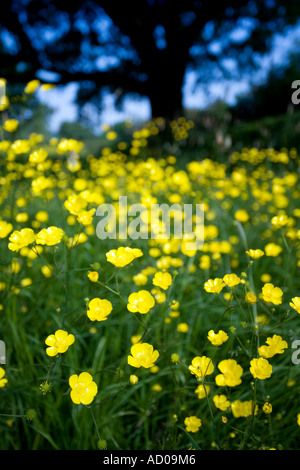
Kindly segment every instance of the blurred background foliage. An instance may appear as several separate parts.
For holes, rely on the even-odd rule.
[[[114,0],[87,0],[68,2],[41,0],[13,0],[4,4],[0,22],[0,46],[1,74],[8,82],[7,94],[13,98],[14,117],[20,121],[19,136],[26,138],[30,132],[41,133],[47,138],[54,136],[85,140],[85,154],[96,154],[107,142],[104,132],[99,134],[91,124],[96,119],[99,128],[99,118],[103,109],[103,99],[109,92],[114,96],[116,108],[121,108],[125,98],[147,97],[151,105],[152,119],[162,118],[159,135],[149,141],[146,151],[157,157],[170,153],[195,159],[208,157],[219,160],[244,147],[272,148],[299,147],[300,117],[300,106],[291,102],[291,83],[300,78],[299,43],[291,44],[292,53],[282,63],[271,66],[264,79],[255,82],[253,74],[262,68],[261,60],[272,48],[274,36],[285,31],[298,24],[300,15],[299,1],[295,0],[276,1],[270,0],[230,0],[214,3],[191,0],[176,4],[169,0],[133,0],[130,5]],[[56,133],[49,129],[49,117],[54,112],[51,107],[43,103],[33,94],[25,104],[23,93],[25,84],[36,77],[43,83],[51,83],[60,89],[70,82],[79,85],[75,100],[78,107],[75,122],[63,122]],[[204,109],[196,100],[194,109],[184,109],[183,90],[187,73],[194,73],[196,86],[205,89],[208,83],[247,79],[253,84],[248,92],[238,96],[233,106],[219,99]],[[186,137],[176,138],[168,125],[183,117],[194,122]],[[121,123],[114,126],[119,141],[131,139],[132,128]],[[146,123],[134,121],[133,127],[142,128]]]

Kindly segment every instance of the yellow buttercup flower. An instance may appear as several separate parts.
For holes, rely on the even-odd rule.
[[[129,294],[127,308],[132,313],[138,312],[142,314],[144,314],[148,313],[151,308],[154,307],[155,303],[155,299],[154,298],[148,291],[144,290],[141,290],[136,293]]]
[[[229,337],[228,336],[223,330],[219,330],[219,331],[220,332],[216,333],[212,330],[210,330],[207,337],[212,344],[216,346],[219,346],[228,340]]]
[[[262,409],[265,414],[269,414],[272,413],[272,407],[271,403],[267,402],[265,402],[262,408]]]
[[[184,423],[186,427],[186,431],[189,432],[193,432],[193,433],[197,432],[202,425],[202,423],[201,419],[196,417],[196,416],[185,417]]]
[[[239,209],[241,210],[237,210],[234,215],[235,219],[241,222],[247,222],[249,219],[249,215],[247,211],[243,209]]]
[[[48,91],[56,87],[54,86],[56,85],[49,83],[45,83],[41,85],[41,90],[46,91]]]
[[[38,233],[36,237],[36,243],[39,244],[43,245],[52,246],[57,244],[60,243],[62,238],[64,234],[63,230],[59,228],[54,226],[50,226],[50,227],[43,229],[39,232]]]
[[[295,297],[291,299],[293,300],[288,304],[294,309],[300,314],[300,297]]]
[[[272,348],[266,345],[263,345],[259,347],[258,350],[259,355],[264,358],[268,358],[273,357],[274,354],[273,353]]]
[[[199,400],[200,399],[206,398],[210,391],[210,386],[209,386],[205,384],[199,384],[195,391],[195,395],[196,393]]]
[[[120,247],[117,249],[113,249],[106,253],[106,257],[108,262],[112,263],[114,266],[119,267],[123,267],[129,264],[137,257],[141,256],[140,251],[140,250],[136,251],[133,249],[129,247]]]
[[[28,213],[24,212],[21,212],[16,215],[15,220],[20,223],[23,223],[28,221],[29,217]]]
[[[106,138],[109,140],[115,140],[117,137],[117,133],[114,131],[110,131],[106,134]]]
[[[211,266],[211,259],[209,255],[202,255],[200,258],[199,263],[199,267],[204,270],[209,269]]]
[[[46,348],[46,352],[48,356],[55,356],[59,354],[63,353],[67,351],[68,347],[74,343],[75,339],[74,335],[70,334],[66,331],[60,329],[55,332],[55,334],[50,334],[47,338],[46,337],[45,344],[50,347]]]
[[[154,350],[152,345],[147,343],[136,343],[131,348],[131,354],[128,358],[128,364],[134,367],[138,368],[143,367],[147,369],[153,367],[155,362],[159,356],[159,352],[156,350]]]
[[[8,248],[12,251],[18,251],[23,248],[26,247],[35,241],[35,235],[33,230],[28,228],[26,228],[19,230],[21,231],[16,230],[10,235],[9,240]]]
[[[233,359],[222,360],[218,365],[218,367],[222,374],[218,374],[215,379],[217,386],[228,386],[233,387],[238,385],[242,382],[241,377],[243,373],[243,368]]]
[[[274,356],[276,354],[280,354],[284,353],[284,348],[285,350],[288,346],[287,342],[279,335],[274,334],[273,337],[268,337],[266,341],[267,346],[263,345],[257,349],[260,356],[266,358],[270,358]]]
[[[9,119],[5,121],[3,125],[4,130],[6,130],[8,132],[15,132],[18,127],[19,124],[17,120],[15,119]]]
[[[171,310],[170,314],[169,312],[169,317],[174,318],[180,317],[180,311],[178,310]]]
[[[0,106],[0,111],[2,111],[8,108],[10,104],[10,101],[8,97],[6,96],[5,96],[1,99]]]
[[[31,285],[32,285],[32,279],[30,278],[25,278],[21,280],[21,286],[23,287],[27,287]]]
[[[250,371],[254,378],[257,378],[261,380],[271,377],[272,371],[272,366],[268,361],[267,359],[261,357],[259,358],[255,358],[251,360],[250,365]]]
[[[35,219],[40,222],[44,222],[48,221],[49,217],[48,212],[43,210],[39,211],[35,214]]]
[[[180,302],[176,300],[172,300],[171,305],[170,303],[170,307],[171,309],[176,311],[177,310],[180,308]]]
[[[131,248],[133,254],[135,258],[138,258],[143,256],[143,253],[141,249],[137,248]]]
[[[205,282],[204,287],[205,291],[211,293],[220,293],[224,286],[226,285],[221,278],[216,278],[214,279],[209,279],[209,280]]]
[[[38,79],[34,79],[34,80],[29,81],[26,86],[24,90],[24,92],[27,94],[31,94],[35,92],[33,91],[37,91],[36,90],[40,85],[40,81]]]
[[[48,278],[52,277],[53,273],[53,267],[52,267],[48,265],[45,265],[41,267],[41,271],[43,275],[47,278]]]
[[[71,247],[77,246],[77,245],[85,242],[88,238],[86,234],[82,232],[75,234],[73,238],[72,237],[68,239],[68,246]]]
[[[286,226],[289,222],[289,217],[285,214],[281,214],[283,215],[274,216],[271,220],[271,222],[272,226],[277,227],[275,228]]]
[[[180,358],[178,353],[175,353],[171,354],[171,359],[172,363],[177,364],[179,363]]]
[[[283,294],[282,290],[278,287],[273,287],[275,286],[271,283],[267,283],[263,286],[262,291],[262,296],[264,301],[274,303],[272,304],[278,305],[282,303],[282,298]]]
[[[152,391],[158,392],[162,391],[163,387],[159,384],[154,384],[151,388]]]
[[[9,107],[10,103],[10,101],[6,94],[6,79],[0,78],[0,90],[1,94],[0,105],[0,111],[3,111]]]
[[[6,238],[9,233],[13,230],[13,225],[10,223],[3,220],[0,220],[0,238]]]
[[[88,202],[78,195],[74,194],[70,195],[69,195],[67,199],[64,203],[64,207],[68,210],[68,212],[72,215],[78,216],[81,210],[85,209],[86,205],[87,207]]]
[[[223,411],[227,410],[230,406],[231,405],[230,402],[225,395],[221,394],[222,395],[214,395],[213,400],[215,406],[222,411]]]
[[[82,148],[84,144],[81,142],[71,138],[71,139],[62,138],[58,144],[57,147],[57,151],[58,153],[62,153],[70,151],[71,152],[76,152],[71,154],[67,161],[67,168],[71,171],[77,171],[81,166],[79,161],[78,160],[78,154]],[[75,169],[71,167],[75,166]]]
[[[5,374],[5,370],[1,367],[0,368],[0,388],[6,387],[5,386],[8,381],[5,377],[4,379]]]
[[[240,284],[241,280],[236,274],[226,274],[223,278],[223,280],[227,286],[232,287],[236,286],[236,285]]]
[[[69,383],[71,390],[70,396],[73,403],[78,404],[89,405],[93,400],[98,391],[97,384],[93,380],[92,375],[86,372],[82,372],[79,376],[76,374],[72,375],[69,379]]]
[[[247,292],[245,296],[245,301],[250,304],[253,304],[257,302],[257,298],[256,295],[251,292]]]
[[[94,298],[89,302],[88,307],[87,314],[88,318],[92,321],[103,321],[107,320],[108,315],[110,314],[113,308],[111,302],[106,299]]]
[[[133,335],[131,338],[131,342],[132,344],[136,344],[141,341],[142,337],[142,335],[138,335],[140,334],[136,335]]]
[[[153,284],[165,290],[169,289],[168,288],[172,283],[172,275],[166,272],[157,272],[154,277],[153,280]]]
[[[23,153],[27,153],[28,152],[30,148],[30,144],[28,140],[22,139],[16,139],[12,144],[10,148],[14,153],[14,154],[18,155]]]
[[[256,259],[258,259],[262,257],[263,255],[264,257],[264,251],[259,249],[250,249],[245,253],[248,254],[251,258]]]
[[[156,303],[161,304],[165,302],[167,297],[166,296],[165,292],[163,292],[160,290],[155,288],[151,290],[151,294],[154,296]]]
[[[31,152],[28,159],[30,163],[32,163],[37,164],[42,163],[46,160],[48,156],[48,152],[45,149],[41,148]]]
[[[271,281],[272,278],[270,274],[266,273],[263,273],[260,278],[262,282],[266,283]]]
[[[282,247],[276,244],[271,242],[272,243],[267,244],[264,248],[264,249],[266,256],[273,257],[275,257],[279,255],[282,251]]]
[[[236,401],[231,402],[231,409],[232,413],[235,418],[243,417],[247,417],[252,415],[256,415],[258,411],[258,405],[256,404],[254,408],[254,403],[252,400],[244,401],[238,400],[234,400]]]
[[[99,278],[99,273],[96,271],[89,271],[87,275],[91,282],[97,282]]]
[[[21,269],[21,267],[19,263],[15,260],[13,260],[9,267],[9,271],[13,273],[18,273]]]
[[[77,217],[77,221],[83,225],[86,226],[91,225],[93,221],[93,216],[97,210],[94,208],[88,211],[84,210],[80,211]]]
[[[35,195],[39,195],[44,191],[48,190],[53,187],[53,183],[54,184],[50,177],[48,177],[48,178],[43,175],[42,175],[32,180],[31,187],[32,193]],[[23,150],[27,152],[29,150]]]
[[[189,329],[189,325],[187,323],[183,322],[177,325],[177,331],[183,333],[187,333]]]
[[[147,284],[148,280],[148,277],[143,273],[141,272],[133,276],[133,280],[136,285],[139,286],[143,286]]]
[[[129,381],[132,385],[133,385],[137,384],[139,379],[138,378],[136,375],[132,374],[131,376],[130,374]]]
[[[15,202],[16,206],[19,208],[24,208],[27,204],[28,202],[26,198],[24,197],[19,197]]]
[[[211,359],[209,357],[203,356],[196,356],[192,361],[191,365],[189,365],[189,369],[191,373],[197,377],[197,378],[202,379],[206,376],[212,374],[214,370],[214,366]]]

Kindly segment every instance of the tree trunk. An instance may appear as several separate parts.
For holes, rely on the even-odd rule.
[[[167,80],[160,80],[158,83],[154,81],[151,84],[151,89],[149,95],[149,101],[150,99],[152,118],[162,117],[169,119],[176,119],[181,116],[183,111],[182,102],[182,83],[175,79],[170,76]]]
[[[182,92],[186,63],[180,63],[178,56],[175,58],[166,53],[161,55],[158,59],[156,55],[155,60],[151,61],[151,72],[149,73],[148,88],[148,96],[151,104],[152,118],[161,117],[168,119],[176,119],[182,115],[183,109],[183,104],[182,102],[183,96]]]

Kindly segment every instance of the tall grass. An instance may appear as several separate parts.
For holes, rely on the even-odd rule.
[[[293,339],[297,338],[299,315],[288,306],[291,298],[299,295],[299,215],[295,216],[299,194],[298,176],[288,165],[297,162],[294,157],[274,163],[272,152],[265,151],[263,163],[236,158],[232,174],[211,159],[203,161],[197,174],[179,162],[168,163],[167,157],[155,162],[140,155],[134,163],[118,156],[111,150],[107,156],[86,159],[78,171],[70,172],[65,155],[57,155],[50,165],[35,167],[28,173],[27,153],[10,158],[8,153],[2,153],[1,172],[1,218],[12,223],[15,230],[36,225],[36,212],[46,210],[50,218],[38,228],[54,225],[62,228],[68,236],[57,246],[47,247],[33,259],[8,250],[8,237],[0,239],[1,312],[0,337],[6,343],[6,386],[0,389],[1,449],[96,449],[100,440],[106,441],[109,449],[225,449],[298,448],[297,415],[300,411],[298,377],[300,368],[291,361]],[[71,225],[63,202],[74,189],[77,179],[85,180],[92,191],[100,189],[106,201],[113,202],[118,194],[128,193],[137,200],[145,193],[167,202],[170,194],[178,194],[182,201],[204,201],[207,205],[205,226],[217,226],[217,233],[205,242],[226,241],[230,249],[223,252],[219,246],[207,245],[190,256],[179,248],[169,253],[167,245],[159,244],[160,254],[157,259],[149,254],[152,240],[99,240],[94,230],[89,231],[86,241],[70,248],[69,239],[87,230],[78,223]],[[167,259],[166,269],[172,274],[173,281],[163,303],[158,303],[145,315],[129,313],[126,306],[128,296],[139,289],[132,277],[149,265],[159,271],[166,255],[176,259],[175,265]],[[249,361],[257,355],[257,347],[273,334],[281,335],[288,343],[287,351],[270,359],[273,367],[272,377],[267,380],[254,379],[249,370]],[[127,362],[134,335],[141,335],[143,341],[154,345],[160,354],[156,370],[134,369]],[[89,371],[98,385],[98,394],[90,406],[76,405],[70,399],[69,376]],[[210,393],[201,401],[194,392],[198,384],[188,367],[194,356],[210,356],[215,367],[214,374],[205,378],[205,384],[211,387]],[[219,361],[234,358],[244,369],[241,386],[218,388],[215,381]],[[222,411],[215,407],[212,396],[224,393],[231,402],[253,400],[259,411],[246,417],[235,418],[230,409]],[[63,329],[75,335],[75,343],[63,354],[52,358],[46,355],[45,339],[58,329]],[[124,268],[116,268],[106,261],[106,252],[121,245],[141,248],[143,255]],[[246,281],[233,290],[225,289],[218,295],[205,292],[204,284],[209,278],[221,277],[233,271]],[[88,300],[95,297],[106,298],[112,302],[113,311],[105,322],[91,322],[86,314]],[[262,275],[268,273],[273,284],[283,289],[283,303],[275,308],[258,297],[263,285]],[[276,242],[283,250],[277,257],[266,256],[252,263],[244,252],[249,248],[263,248],[270,241]],[[269,219],[282,210],[290,216],[294,224],[290,230],[273,230]],[[53,178],[55,187],[35,195],[32,190],[32,179],[40,174]],[[213,346],[206,337],[210,329],[227,331],[230,339],[220,347]],[[194,415],[201,418],[202,425],[197,433],[186,432],[184,418]],[[250,218],[246,223],[237,222],[234,215],[239,208],[246,208]],[[192,187],[185,189],[183,180],[176,185],[170,174],[186,174]],[[259,299],[253,306],[244,301],[247,290],[254,290]],[[203,253],[210,256],[211,266],[202,270],[198,264]],[[99,282],[90,282],[86,274],[95,268],[99,273]],[[268,416],[261,410],[265,401],[272,402],[273,412]],[[179,317],[170,316],[173,300],[179,302]],[[28,221],[18,223],[15,216],[20,212],[28,212]],[[19,272],[11,272],[10,265],[15,258],[20,266]],[[184,333],[177,330],[178,323],[187,323],[188,331]],[[138,376],[139,382],[133,386],[128,379],[132,373]],[[142,289],[153,290],[152,275]],[[51,277],[46,277],[40,269],[49,266]],[[23,288],[21,281],[29,277],[33,283]],[[179,354],[179,364],[171,361],[173,352]],[[30,421],[28,410],[36,410],[36,418]],[[278,195],[284,194],[289,204],[284,205]],[[50,385],[50,391],[43,393],[45,382]],[[265,315],[266,323],[257,320],[261,314]],[[25,207],[17,205],[25,197]],[[297,177],[290,183],[290,174]]]

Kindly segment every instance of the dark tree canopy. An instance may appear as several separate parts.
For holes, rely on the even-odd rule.
[[[294,81],[300,76],[300,52],[291,54],[288,62],[284,65],[278,66],[271,68],[264,81],[252,87],[249,93],[239,96],[237,102],[231,110],[234,118],[243,119],[259,119],[268,115],[273,116],[284,114],[295,106],[292,102],[291,97],[293,90],[291,86]]]
[[[10,0],[1,4],[0,37],[1,75],[12,81],[29,81],[43,71],[53,73],[53,81],[58,84],[80,83],[79,101],[98,103],[104,88],[115,92],[119,103],[128,93],[149,97],[153,116],[174,117],[182,112],[182,89],[187,69],[195,70],[199,83],[212,80],[236,77],[255,66],[257,55],[267,52],[274,33],[284,30],[285,26],[295,24],[300,16],[299,0],[225,0],[218,2],[207,0],[186,0],[182,1],[166,0],[76,0],[65,2],[61,0]]]

